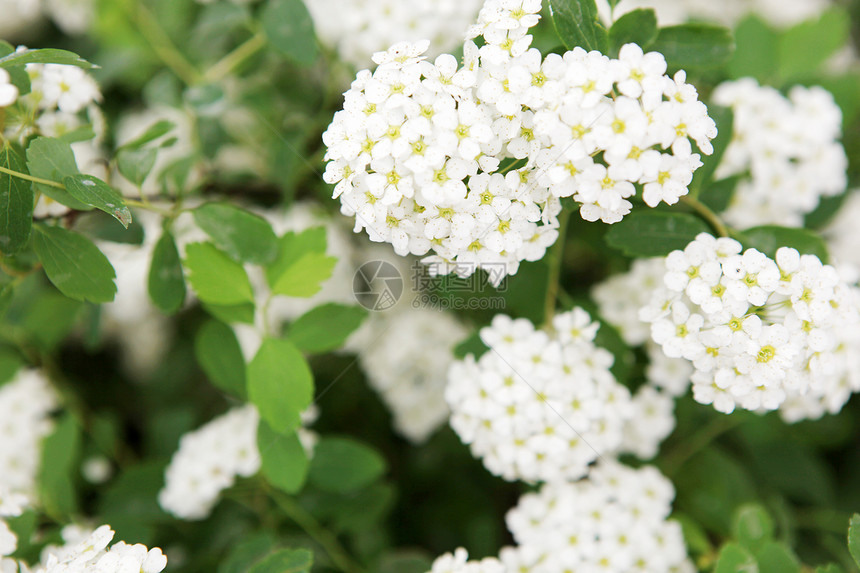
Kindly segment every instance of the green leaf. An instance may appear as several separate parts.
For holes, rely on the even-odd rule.
[[[204,309],[211,315],[226,324],[240,323],[253,325],[255,320],[255,305],[251,303],[246,303],[235,305],[216,305],[203,303]]]
[[[17,353],[5,348],[0,348],[0,386],[11,380],[24,365],[23,362]]]
[[[714,573],[759,573],[758,566],[754,556],[748,551],[736,543],[727,543],[722,547],[714,569]]]
[[[259,561],[250,569],[249,573],[309,573],[313,563],[313,556],[312,552],[306,549],[284,549],[275,552]]]
[[[13,299],[15,290],[14,284],[9,283],[7,284],[0,284],[0,320],[3,319]]]
[[[706,531],[702,526],[693,519],[686,515],[681,515],[675,514],[674,519],[680,523],[686,545],[692,554],[697,555],[701,555],[711,553],[714,549]]]
[[[95,138],[95,132],[92,126],[93,125],[85,124],[64,133],[58,136],[58,139],[67,143],[71,144],[83,141],[87,141]]]
[[[67,191],[76,199],[86,204],[94,207],[114,217],[127,229],[131,222],[132,217],[123,197],[115,190],[99,179],[90,175],[77,174],[64,177],[63,182]]]
[[[197,360],[212,383],[221,389],[241,398],[246,396],[246,368],[242,352],[234,332],[231,328],[217,320],[210,320],[201,327],[196,336],[194,347]]]
[[[272,532],[265,530],[252,534],[249,538],[245,537],[242,541],[230,548],[229,552],[225,558],[221,559],[218,565],[217,573],[246,573],[251,566],[266,555],[269,554],[276,544],[276,539]]]
[[[322,283],[330,277],[338,259],[326,255],[326,232],[324,227],[316,227],[298,234],[291,232],[286,233],[279,241],[279,252],[277,258],[266,268],[266,276],[268,283],[274,294],[297,297],[311,297],[319,291]]]
[[[40,225],[33,227],[37,232],[34,236],[34,249],[49,279],[63,294],[72,299],[97,303],[111,302],[116,295],[115,272],[110,262],[92,242],[82,235],[59,227]]]
[[[778,71],[779,77],[786,81],[800,77],[815,75],[825,61],[839,49],[845,45],[849,38],[851,19],[844,8],[834,7],[824,12],[819,19],[802,22],[791,28],[780,36],[778,45],[779,61]]]
[[[157,157],[158,149],[150,147],[148,148],[132,148],[120,149],[117,153],[117,167],[120,173],[130,182],[139,187],[143,184],[153,168]]]
[[[782,542],[768,541],[756,553],[756,557],[759,567],[759,573],[800,573],[801,569],[800,562],[789,547]]]
[[[692,195],[697,196],[699,191],[709,185],[712,181],[713,175],[719,165],[726,150],[733,138],[733,123],[734,115],[731,108],[716,106],[710,106],[707,113],[716,123],[718,130],[718,135],[712,142],[714,150],[710,156],[702,154],[701,159],[703,165],[696,170],[692,181],[689,187]]]
[[[736,191],[738,185],[744,176],[731,176],[707,185],[704,190],[700,192],[699,200],[716,213],[724,212],[731,203]]]
[[[473,332],[470,336],[454,347],[453,353],[456,359],[462,359],[469,354],[473,354],[475,357],[479,357],[488,350],[482,341],[478,332]]]
[[[35,177],[60,183],[67,176],[79,174],[74,154],[69,143],[56,138],[38,137],[31,141],[26,151],[27,167],[30,174]],[[89,210],[93,208],[74,198],[66,189],[53,186],[35,183],[33,189],[74,210]]]
[[[765,543],[772,540],[774,535],[774,524],[772,519],[765,509],[757,504],[746,504],[737,510],[734,516],[732,530],[734,539],[751,551],[756,551],[763,547]]]
[[[190,272],[188,279],[197,295],[203,302],[220,305],[235,305],[248,302],[254,303],[254,296],[252,286],[244,268],[210,243],[193,243],[186,246],[186,257],[184,263],[185,268]]]
[[[828,260],[828,252],[826,244],[822,238],[812,231],[806,229],[782,227],[774,225],[766,225],[745,230],[740,235],[740,240],[745,246],[754,248],[773,258],[780,247],[790,247],[795,249],[801,254],[811,254],[817,256],[825,264]]]
[[[563,44],[570,50],[578,46],[588,51],[596,50],[606,54],[609,48],[609,36],[599,17],[595,0],[550,0],[549,5],[554,27]]]
[[[277,238],[269,223],[261,217],[226,203],[208,203],[199,207],[193,211],[195,221],[213,240],[221,248],[238,261],[262,264],[273,262],[278,253],[278,245]]]
[[[318,48],[312,19],[305,5],[302,0],[268,0],[260,15],[264,32],[274,48],[303,66],[307,67],[314,64],[318,55]]]
[[[844,573],[844,570],[838,565],[834,563],[827,564],[829,565],[820,566],[816,568],[815,573]]]
[[[286,433],[300,426],[300,414],[312,403],[314,387],[312,374],[306,361],[298,349],[290,341],[279,339],[267,338],[263,342],[256,355],[247,367],[247,383],[249,400],[257,406],[261,417],[274,430],[281,433]]]
[[[360,307],[329,303],[315,308],[300,317],[290,326],[289,339],[301,350],[312,353],[320,353],[339,348],[351,333],[359,327],[367,314],[366,310]]]
[[[606,240],[609,245],[624,252],[627,256],[638,257],[664,256],[675,250],[683,249],[700,233],[709,232],[708,226],[695,216],[683,213],[645,212],[633,212],[618,223],[612,225],[606,235]]]
[[[622,46],[628,43],[635,43],[645,50],[655,41],[658,35],[658,29],[656,13],[653,9],[636,9],[625,14],[613,23],[609,31],[609,40],[612,54],[617,54]]]
[[[175,128],[176,124],[167,120],[160,120],[152,125],[142,134],[138,137],[124,144],[118,148],[118,151],[127,150],[134,150],[139,149],[151,142],[164,136]]]
[[[728,65],[729,75],[734,79],[746,77],[756,78],[760,83],[765,83],[771,78],[777,70],[779,61],[778,48],[779,36],[765,22],[755,15],[751,15],[740,22],[735,31],[736,49]]]
[[[663,53],[670,69],[689,69],[718,67],[729,61],[734,49],[734,43],[731,33],[727,28],[703,23],[690,23],[661,29],[655,42],[650,46],[649,50]]]
[[[378,452],[367,445],[354,439],[342,437],[323,437],[315,447],[309,475],[309,482],[321,490],[336,493],[348,493],[364,488],[379,478],[386,470],[385,460]]]
[[[32,226],[34,199],[32,184],[24,180],[5,173],[0,173],[0,253],[7,256],[20,252],[28,243]],[[0,167],[27,174],[25,162],[7,143],[0,152]]]
[[[33,63],[46,64],[56,64],[76,66],[85,69],[91,69],[97,66],[85,60],[73,52],[59,49],[25,49],[8,55],[0,59],[0,67],[6,68]]]
[[[848,546],[850,553],[858,567],[860,567],[860,514],[856,513],[851,516],[848,533]]]
[[[64,521],[76,511],[75,491],[73,485],[75,481],[75,466],[80,450],[80,428],[73,416],[66,414],[58,421],[54,430],[42,443],[41,462],[38,482],[41,502],[48,514],[59,521]]]
[[[155,306],[166,314],[172,314],[178,311],[183,305],[186,294],[186,288],[181,259],[173,235],[165,229],[154,248],[148,276],[148,293]]]
[[[262,419],[258,427],[257,442],[262,461],[261,472],[268,482],[286,493],[293,494],[298,492],[302,489],[307,478],[309,463],[307,455],[296,433],[285,434],[277,432],[268,426]]]

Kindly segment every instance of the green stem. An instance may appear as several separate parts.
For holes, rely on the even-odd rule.
[[[0,172],[35,183],[52,187],[65,190],[65,186],[62,184],[57,182],[36,177],[0,166]]]
[[[169,68],[187,85],[196,85],[202,78],[200,72],[190,63],[174,44],[168,35],[163,29],[153,14],[138,0],[134,0],[135,10],[128,4],[131,17],[137,24],[139,30],[154,51],[163,62]]]
[[[745,417],[738,412],[733,415],[721,415],[695,433],[686,441],[681,443],[668,454],[661,465],[664,475],[671,478],[693,456],[719,437],[743,423]]]
[[[721,237],[729,237],[730,235],[728,227],[723,222],[717,214],[699,200],[688,195],[680,198],[680,202],[691,208],[710,225],[717,234]]]
[[[271,490],[269,494],[285,514],[298,525],[313,539],[322,546],[336,567],[345,573],[362,573],[363,569],[348,553],[333,534],[322,526],[313,516],[300,506],[291,498],[277,491]]]
[[[267,45],[267,39],[263,33],[258,33],[229,53],[216,63],[203,74],[203,83],[214,83],[220,81],[231,73],[249,58]]]
[[[556,303],[559,295],[561,268],[563,260],[563,252],[565,244],[567,226],[571,214],[570,210],[563,209],[559,216],[559,235],[556,243],[552,246],[548,256],[549,271],[544,310],[544,320],[545,326],[549,326],[555,314]]]

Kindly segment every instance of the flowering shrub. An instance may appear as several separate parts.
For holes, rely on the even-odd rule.
[[[0,0],[0,222],[0,573],[288,573],[848,573],[860,567],[860,499],[857,492],[860,371],[860,258],[857,247],[860,81],[858,0],[672,0]]]

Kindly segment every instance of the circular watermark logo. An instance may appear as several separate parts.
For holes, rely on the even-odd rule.
[[[404,282],[400,273],[394,265],[386,261],[369,261],[359,267],[354,276],[353,285],[354,296],[360,305],[369,310],[376,311],[383,311],[389,309],[395,305],[403,294]]]

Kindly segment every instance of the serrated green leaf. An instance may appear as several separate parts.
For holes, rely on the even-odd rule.
[[[756,551],[756,558],[759,568],[759,573],[800,573],[801,569],[800,562],[788,546],[783,543],[774,541],[767,541],[761,548]]]
[[[269,223],[261,217],[227,203],[207,203],[194,210],[193,215],[200,228],[206,232],[220,248],[239,261],[260,264],[271,263],[279,253],[278,240]]]
[[[267,281],[274,294],[298,297],[311,297],[319,291],[322,283],[330,277],[338,259],[325,255],[326,241],[325,228],[317,227],[299,233],[287,232],[279,241],[279,251],[276,259],[266,269]]]
[[[313,563],[313,556],[312,552],[306,549],[282,549],[262,559],[258,562],[250,569],[249,573],[309,573]]]
[[[733,538],[746,548],[754,552],[763,547],[765,543],[772,540],[774,535],[774,524],[772,519],[765,509],[757,504],[746,504],[737,510],[734,516],[732,529],[733,533]]]
[[[779,57],[778,52],[779,36],[768,25],[757,16],[749,15],[735,28],[736,49],[728,65],[729,75],[735,79],[746,77],[756,78],[760,83],[764,83],[774,76],[778,68]]]
[[[28,243],[32,226],[34,199],[32,184],[24,180],[5,173],[0,173],[0,253],[7,256],[20,252]],[[26,166],[23,160],[13,148],[6,143],[0,151],[0,166],[13,171],[27,174]]]
[[[34,239],[34,249],[49,279],[63,294],[72,299],[97,303],[111,302],[116,295],[115,272],[110,262],[92,242],[82,235],[59,227],[36,225]]]
[[[621,47],[628,43],[635,43],[645,50],[655,41],[658,35],[658,29],[656,13],[653,9],[636,9],[625,14],[613,23],[609,31],[609,38],[611,53],[617,55]]]
[[[214,320],[210,320],[201,327],[196,336],[194,347],[197,360],[212,383],[223,390],[241,398],[246,396],[246,367],[240,346],[233,330],[222,322]]]
[[[773,258],[780,247],[790,247],[795,249],[801,254],[811,254],[817,256],[825,264],[828,260],[828,252],[827,245],[821,237],[812,231],[806,229],[782,227],[774,225],[766,225],[745,230],[740,235],[740,239],[744,246],[754,248]]]
[[[73,416],[66,414],[57,423],[53,432],[42,441],[40,470],[38,481],[40,494],[39,498],[46,512],[59,521],[63,521],[74,513],[77,506],[74,487],[74,471],[80,448],[80,426]]]
[[[310,483],[322,490],[335,493],[346,493],[362,489],[377,480],[386,470],[386,461],[376,450],[361,442],[347,437],[324,437],[316,444],[308,478]]]
[[[713,152],[710,156],[701,154],[702,166],[696,170],[689,188],[691,193],[694,197],[698,195],[700,191],[712,183],[714,173],[719,165],[725,152],[733,138],[733,125],[734,115],[731,108],[716,106],[710,106],[707,113],[716,123],[718,130],[718,136],[712,140]]]
[[[261,13],[260,19],[265,33],[269,41],[274,48],[303,66],[307,67],[314,64],[318,55],[318,50],[313,21],[305,5],[302,0],[268,0]]]
[[[71,144],[83,141],[88,141],[94,138],[96,135],[92,125],[86,124],[61,134],[57,137],[62,141]]]
[[[860,514],[856,513],[851,516],[848,533],[848,547],[851,555],[858,567],[860,567]]]
[[[718,67],[728,62],[734,50],[734,43],[731,32],[726,28],[709,24],[699,23],[691,23],[659,29],[658,37],[650,47],[651,51],[659,52],[664,55],[670,69],[696,69]]]
[[[816,74],[823,63],[840,48],[846,45],[849,38],[851,20],[845,9],[840,7],[833,7],[821,14],[820,18],[799,23],[785,32],[780,36],[778,45],[779,61],[778,74],[784,81]]]
[[[257,442],[262,461],[261,472],[268,482],[282,491],[292,494],[299,492],[305,484],[309,466],[309,461],[304,449],[296,433],[284,434],[277,432],[268,426],[265,421],[261,420],[258,428]]]
[[[301,350],[312,353],[320,353],[339,348],[351,333],[359,327],[367,314],[366,310],[360,307],[329,303],[315,308],[300,317],[290,326],[289,339]]]
[[[69,143],[56,138],[38,137],[31,141],[26,151],[27,167],[30,175],[38,178],[61,183],[65,177],[79,174],[74,154]],[[74,210],[91,210],[92,207],[74,198],[66,189],[49,185],[34,183],[35,190]]]
[[[75,199],[111,215],[127,229],[133,218],[121,194],[96,177],[82,174],[66,176],[63,180],[66,189]]]
[[[116,156],[117,162],[117,167],[121,175],[136,186],[140,187],[149,175],[155,164],[157,158],[158,148],[126,148],[118,151]]]
[[[600,20],[596,5],[595,0],[550,0],[549,4],[551,15],[555,29],[562,43],[570,50],[578,46],[588,51],[595,50],[605,54],[609,51],[609,36],[604,25]]]
[[[606,240],[609,245],[624,252],[627,256],[638,257],[664,256],[675,250],[683,249],[700,233],[709,232],[707,225],[695,216],[683,213],[651,212],[633,212],[618,223],[612,225],[606,235]]]
[[[721,549],[714,569],[714,573],[759,573],[758,565],[753,555],[747,550],[735,543],[727,543]]]
[[[86,69],[90,69],[98,67],[72,52],[66,50],[56,49],[24,49],[8,55],[0,59],[0,67],[6,68],[33,63],[44,64],[53,64],[70,65]]]
[[[247,274],[244,268],[210,243],[194,243],[186,246],[186,257],[183,265],[189,272],[188,280],[198,297],[204,302],[219,305],[236,305],[249,302],[253,304],[254,300],[253,290]]]
[[[246,375],[248,396],[251,402],[257,406],[261,417],[274,430],[281,433],[286,433],[300,426],[300,415],[312,402],[314,389],[313,376],[305,359],[297,348],[288,340],[266,338],[255,356],[248,365]]]
[[[254,324],[255,318],[255,305],[251,303],[247,303],[235,305],[218,305],[203,303],[204,309],[211,315],[226,324],[233,324],[237,323],[246,324]]]
[[[165,229],[154,248],[148,278],[148,292],[151,299],[157,308],[167,314],[173,314],[181,308],[184,302],[186,294],[186,288],[181,259],[173,235]]]

